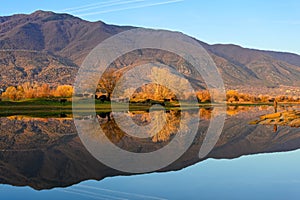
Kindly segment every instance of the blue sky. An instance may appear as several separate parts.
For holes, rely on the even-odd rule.
[[[250,0],[246,1],[232,0],[104,0],[100,1],[92,0],[44,0],[40,1],[32,0],[12,0],[8,1],[2,1],[0,9],[0,15],[3,16],[19,13],[30,13],[36,10],[50,10],[56,12],[66,12],[90,21],[95,21],[100,20],[110,24],[139,26],[153,28],[157,28],[180,31],[208,43],[231,43],[240,45],[245,47],[263,49],[293,52],[300,55],[300,14],[299,10],[300,6],[300,1],[294,0],[277,1],[269,0]]]

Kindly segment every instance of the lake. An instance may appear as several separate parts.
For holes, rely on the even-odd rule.
[[[212,151],[206,156],[200,159],[198,154],[211,118],[212,108],[208,107],[199,109],[185,110],[171,110],[166,113],[166,126],[153,137],[150,132],[147,138],[137,139],[127,134],[118,126],[112,113],[98,113],[96,118],[108,139],[118,147],[130,152],[139,153],[153,152],[167,145],[175,138],[180,119],[190,120],[200,116],[198,131],[190,147],[181,157],[171,164],[154,172],[142,174],[135,174],[119,171],[111,168],[100,162],[91,155],[82,143],[77,133],[72,116],[62,113],[57,116],[45,117],[41,118],[32,116],[20,115],[0,117],[0,189],[1,197],[5,199],[126,199],[288,199],[299,199],[300,176],[298,169],[300,154],[300,129],[296,127],[253,124],[249,123],[265,114],[274,112],[272,106],[228,106],[227,115],[222,133]],[[134,111],[121,114],[131,117],[135,123],[141,126],[145,126],[150,123],[151,117],[147,111]],[[282,110],[290,109],[299,110],[299,106],[278,108]],[[178,148],[183,144],[178,141]]]

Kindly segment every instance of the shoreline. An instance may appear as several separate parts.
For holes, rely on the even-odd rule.
[[[4,117],[14,115],[20,115],[49,116],[72,115],[72,101],[68,101],[63,103],[56,101],[44,99],[30,99],[32,100],[16,101],[0,101],[0,117]],[[238,103],[225,103],[227,104],[209,103],[190,104],[187,102],[183,102],[181,106],[178,103],[176,104],[168,102],[164,105],[164,109],[169,110],[194,110],[202,108],[209,108],[217,106],[235,107],[244,106],[250,107],[255,106],[273,106],[273,103],[267,102],[258,102],[252,103],[248,102]],[[159,102],[153,102],[152,104],[140,103],[129,103],[129,111],[149,111],[152,105],[154,105]],[[97,113],[102,113],[111,112],[111,106],[110,102],[103,102],[95,101],[95,108]],[[300,102],[278,102],[278,106],[284,107],[287,106],[300,106]],[[120,103],[116,105],[115,111],[126,111],[128,108],[125,103]],[[82,112],[88,111],[89,109],[83,106],[82,108]]]

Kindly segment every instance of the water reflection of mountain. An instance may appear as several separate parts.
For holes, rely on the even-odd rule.
[[[43,189],[57,187],[65,187],[85,180],[92,179],[100,180],[106,177],[119,175],[124,173],[114,170],[102,164],[92,157],[82,144],[76,133],[74,122],[70,119],[57,119],[53,118],[45,119],[39,118],[12,117],[8,118],[0,118],[0,183],[22,186],[28,185],[36,189]],[[239,108],[239,111],[229,108],[230,113],[235,112],[226,119],[224,130],[217,144],[207,158],[227,158],[231,159],[244,155],[260,153],[273,152],[288,151],[300,148],[300,134],[299,129],[287,127],[279,127],[275,134],[272,126],[249,125],[249,121],[260,115],[270,112],[273,109],[268,107],[262,108],[256,107],[254,108]],[[193,118],[200,114],[201,118],[198,134],[189,150],[179,159],[169,166],[159,171],[169,171],[182,169],[200,161],[198,157],[198,153],[204,137],[209,121],[211,109],[207,108],[199,111],[171,111],[167,113],[167,126],[156,136],[150,137],[146,139],[136,139],[129,136],[118,128],[114,121],[114,118],[108,113],[104,113],[98,116],[101,126],[106,132],[107,137],[117,145],[125,149],[136,152],[148,152],[160,148],[168,143],[172,138],[178,128],[178,123],[179,117],[183,115],[186,118]],[[148,113],[142,112],[128,113],[136,123],[143,125],[148,124],[150,119]]]

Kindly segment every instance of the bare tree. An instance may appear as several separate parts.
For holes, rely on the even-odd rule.
[[[113,69],[110,69],[103,73],[103,74],[98,84],[97,89],[98,91],[103,90],[105,90],[107,94],[107,100],[110,101],[111,97],[111,95],[115,87],[117,82],[121,75],[120,73]]]

